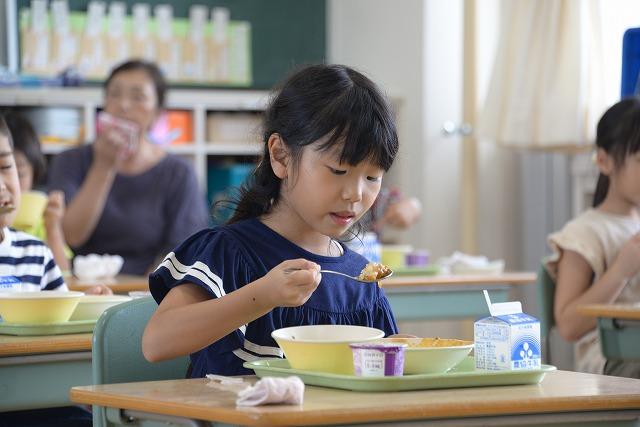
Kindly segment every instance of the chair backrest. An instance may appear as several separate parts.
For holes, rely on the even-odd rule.
[[[543,259],[540,264],[537,274],[537,279],[536,288],[538,300],[538,304],[540,308],[540,319],[541,337],[543,344],[543,354],[548,355],[550,353],[549,342],[549,336],[551,329],[555,324],[554,315],[554,305],[555,283],[549,274],[545,266],[545,260]],[[546,356],[545,359],[548,361],[550,357]]]
[[[93,380],[94,384],[100,384],[184,378],[188,367],[188,357],[183,357],[159,363],[150,363],[144,358],[141,348],[141,340],[144,329],[148,321],[157,308],[157,304],[152,297],[143,297],[115,306],[105,311],[96,324],[93,335],[92,364]]]

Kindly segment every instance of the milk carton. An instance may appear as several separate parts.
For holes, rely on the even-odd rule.
[[[540,326],[539,320],[522,312],[522,307],[519,301],[492,304],[486,290],[483,290],[491,316],[476,321],[474,325],[475,355],[476,369],[493,370],[527,370],[540,369],[541,365]]]

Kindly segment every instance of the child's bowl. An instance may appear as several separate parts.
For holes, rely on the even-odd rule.
[[[22,292],[0,293],[0,314],[4,322],[20,324],[37,324],[60,323],[68,321],[83,294],[82,292],[64,291],[38,291],[28,292],[20,291]]]
[[[348,325],[307,325],[277,329],[271,334],[284,353],[292,368],[299,369],[350,375],[354,375],[354,368],[352,352],[348,344],[371,341],[382,338],[385,333],[381,330],[368,327]]]
[[[396,269],[403,268],[407,266],[406,257],[413,249],[411,245],[382,245],[381,252],[381,263],[387,265],[392,269]]]
[[[130,296],[118,295],[86,295],[81,297],[70,319],[71,321],[82,320],[97,320],[106,309],[124,302],[130,301],[132,299]]]
[[[474,345],[472,341],[453,339],[431,338],[386,338],[378,341],[382,342],[403,343],[408,345],[405,351],[404,374],[433,374],[446,372],[464,360],[472,350]]]

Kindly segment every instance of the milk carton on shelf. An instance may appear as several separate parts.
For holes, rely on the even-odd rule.
[[[541,368],[540,324],[538,319],[522,312],[522,307],[519,301],[499,303],[491,303],[488,293],[485,289],[484,294],[491,316],[476,321],[474,325],[475,357],[476,369],[491,370],[532,370]]]

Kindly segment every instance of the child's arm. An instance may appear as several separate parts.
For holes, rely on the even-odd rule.
[[[636,235],[623,246],[612,264],[598,280],[592,284],[593,276],[593,270],[583,256],[574,251],[568,250],[563,251],[558,264],[558,277],[556,285],[554,304],[554,314],[558,331],[563,338],[569,341],[576,341],[586,333],[596,327],[596,318],[582,316],[575,311],[579,305],[598,303],[611,303],[616,299],[628,281],[640,271],[640,235]]]
[[[64,197],[64,193],[60,191],[52,191],[49,195],[47,205],[44,214],[44,221],[46,232],[46,242],[53,254],[54,259],[59,268],[64,272],[70,271],[70,264],[65,252],[66,243],[64,238],[64,234],[62,228],[62,219],[64,215],[65,206]]]
[[[142,349],[147,360],[155,362],[193,353],[217,341],[243,325],[262,316],[278,306],[299,306],[305,303],[318,286],[321,278],[318,264],[301,259],[285,261],[274,268],[261,278],[242,287],[220,298],[212,298],[201,288],[194,284],[184,284],[173,288],[165,297],[147,325],[142,340]],[[286,268],[301,269],[293,272],[285,272]]]

